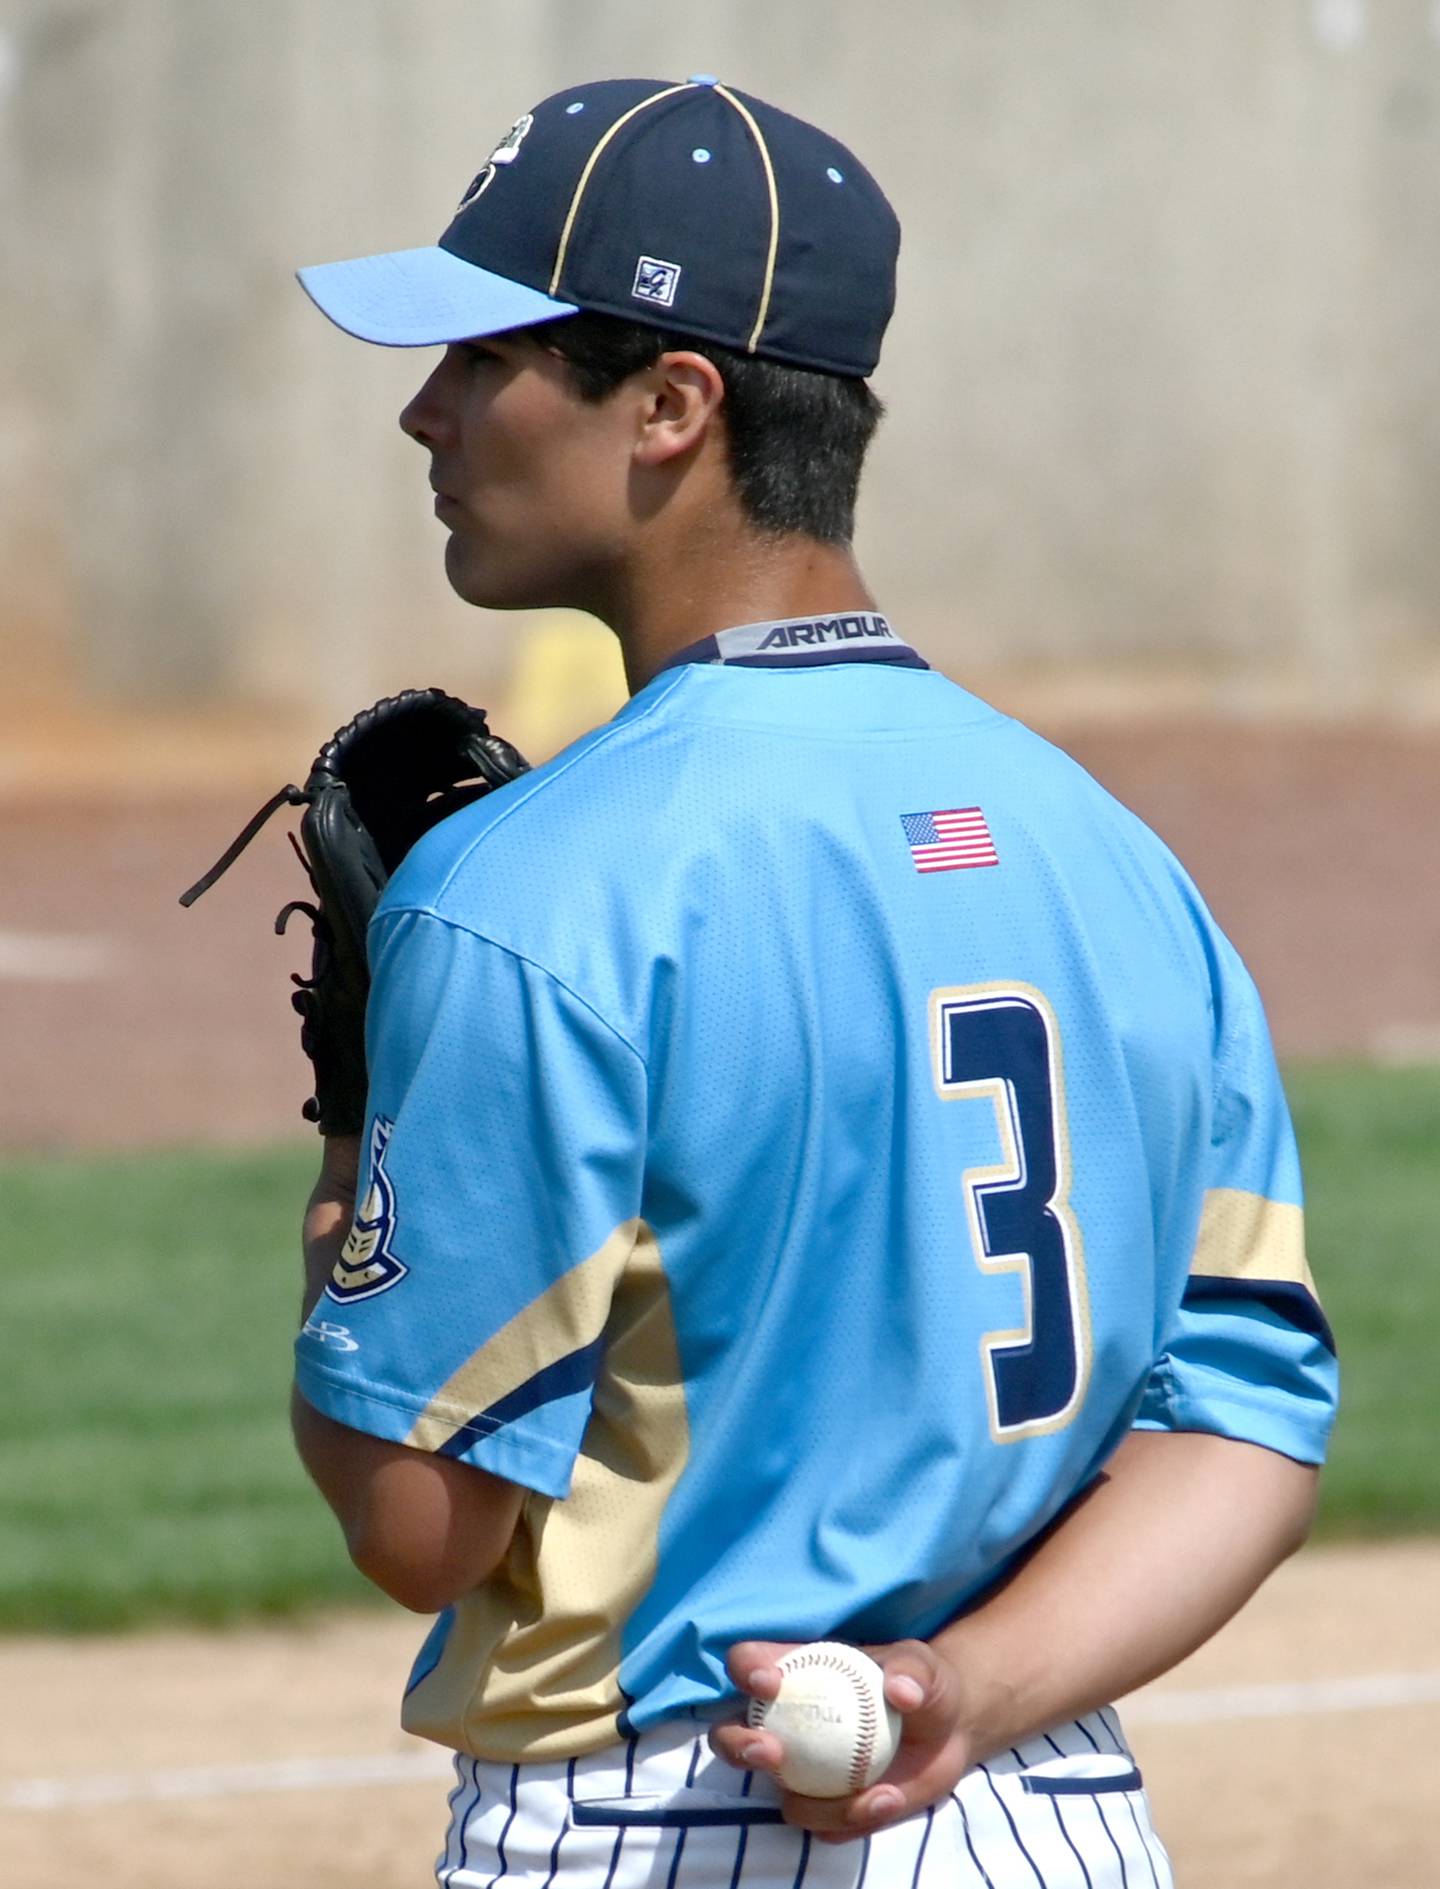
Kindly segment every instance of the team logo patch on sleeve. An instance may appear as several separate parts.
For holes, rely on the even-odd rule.
[[[395,1189],[385,1167],[385,1156],[394,1121],[377,1115],[372,1126],[368,1155],[368,1187],[358,1206],[349,1234],[325,1290],[329,1298],[344,1303],[371,1297],[397,1284],[409,1270],[393,1251],[396,1216]]]
[[[920,874],[999,865],[999,859],[985,816],[979,807],[965,809],[929,811],[902,815],[901,821],[915,868]]]

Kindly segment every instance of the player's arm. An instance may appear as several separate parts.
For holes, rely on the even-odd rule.
[[[295,1438],[306,1467],[340,1520],[353,1559],[366,1575],[403,1604],[424,1612],[444,1608],[495,1572],[516,1530],[527,1493],[564,1500],[588,1424],[612,1292],[635,1244],[646,1110],[643,1063],[588,1003],[534,962],[397,895],[425,847],[424,840],[402,867],[370,929],[372,987],[367,1022],[369,1112],[363,1144],[333,1142],[306,1215],[307,1314],[296,1342]]]
[[[787,1797],[790,1820],[814,1831],[859,1836],[942,1799],[972,1765],[1049,1727],[1097,1708],[1174,1666],[1225,1624],[1281,1562],[1304,1542],[1312,1520],[1318,1471],[1273,1451],[1210,1433],[1134,1431],[1093,1486],[1060,1518],[1004,1586],[925,1643],[912,1641],[868,1649],[887,1669],[887,1697],[903,1717],[902,1749],[884,1780],[865,1794],[826,1802]],[[771,1643],[749,1642],[731,1648],[730,1673],[743,1691],[772,1699],[781,1683]],[[775,1736],[734,1723],[716,1729],[713,1742],[730,1761],[768,1770],[778,1763],[781,1748]]]
[[[477,1468],[382,1439],[334,1421],[314,1409],[297,1391],[292,1398],[292,1426],[297,1448],[309,1474],[339,1520],[352,1560],[363,1574],[399,1603],[418,1612],[437,1612],[483,1582],[500,1562],[513,1535],[525,1492],[516,1485]],[[305,1287],[303,1318],[309,1318],[333,1269],[354,1214],[359,1157],[358,1137],[326,1137],[322,1170],[309,1200],[304,1221]]]

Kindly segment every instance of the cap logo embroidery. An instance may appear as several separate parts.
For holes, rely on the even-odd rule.
[[[642,255],[639,259],[631,292],[633,297],[668,307],[673,305],[682,267],[670,262]]]
[[[485,166],[473,180],[460,202],[458,209],[463,209],[478,199],[485,191],[493,180],[497,166],[508,165],[514,162],[519,153],[519,147],[534,124],[534,113],[526,113],[516,121],[489,157]]]

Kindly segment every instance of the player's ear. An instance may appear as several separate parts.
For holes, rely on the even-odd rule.
[[[635,464],[656,468],[692,450],[702,442],[725,398],[725,384],[720,371],[706,356],[690,351],[666,352],[642,375],[646,396],[635,446]]]

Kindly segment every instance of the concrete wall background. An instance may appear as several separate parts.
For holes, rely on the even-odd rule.
[[[906,225],[899,311],[875,385],[891,406],[862,498],[861,552],[889,610],[950,666],[1098,664],[1197,677],[1219,702],[1381,709],[1439,703],[1440,539],[1430,520],[1440,476],[1440,6],[1421,0],[746,0],[669,10],[634,0],[0,0],[0,650],[15,701],[55,694],[295,703],[328,665],[327,702],[354,703],[400,681],[482,682],[511,660],[515,624],[467,610],[445,588],[421,456],[392,426],[426,359],[349,342],[315,314],[290,278],[296,264],[434,239],[465,183],[520,110],[566,82],[608,74],[712,71],[834,129],[877,171]]]

